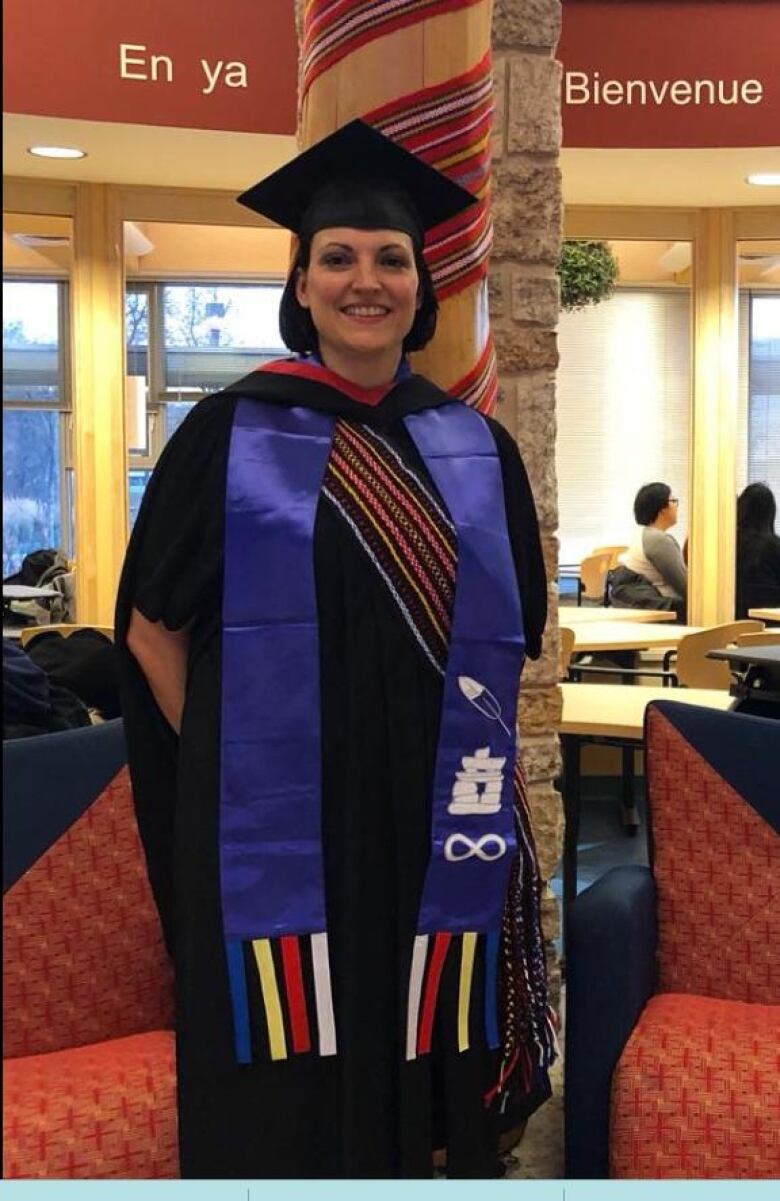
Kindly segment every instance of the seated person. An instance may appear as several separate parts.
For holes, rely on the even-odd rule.
[[[67,688],[50,680],[45,671],[30,658],[26,651],[9,639],[3,638],[3,740],[56,732],[91,724],[89,712],[83,702]]]
[[[780,539],[775,532],[776,502],[771,489],[764,483],[752,483],[743,490],[737,501],[736,605],[736,618],[747,618],[749,609],[764,607],[780,607]]]
[[[668,531],[677,521],[679,500],[672,495],[669,486],[658,481],[641,486],[634,499],[634,514],[639,530],[629,549],[619,556],[619,566],[610,573],[609,584],[612,605],[636,608],[674,610],[680,621],[685,621],[687,585],[687,568],[678,544]]]

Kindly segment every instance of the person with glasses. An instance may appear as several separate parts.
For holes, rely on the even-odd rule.
[[[612,603],[618,606],[675,610],[680,621],[685,621],[687,586],[687,567],[678,543],[668,531],[678,522],[679,500],[666,483],[653,482],[644,485],[638,490],[634,502],[634,514],[638,530],[627,551],[620,555],[619,565],[610,575],[609,585]]]

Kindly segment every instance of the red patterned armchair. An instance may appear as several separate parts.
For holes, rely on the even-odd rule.
[[[9,1178],[154,1178],[178,1176],[172,981],[134,816],[121,721],[4,743],[4,1101],[3,1105],[4,1177]]]
[[[715,711],[664,701],[648,707],[645,732],[651,868],[615,868],[582,893],[571,906],[567,930],[566,1175],[577,1178],[778,1178],[780,1168],[780,721]]]

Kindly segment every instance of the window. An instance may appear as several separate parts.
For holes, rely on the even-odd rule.
[[[780,294],[746,290],[740,294],[739,315],[740,349],[739,360],[739,413],[738,428],[741,444],[738,462],[738,492],[751,482],[765,482],[780,499]]]
[[[134,522],[148,478],[162,448],[200,398],[219,390],[262,364],[287,353],[278,330],[278,313],[283,285],[275,283],[242,284],[186,282],[130,284],[126,296],[127,375],[143,379],[147,397],[147,419],[146,446],[129,448],[130,522]]]
[[[602,303],[580,311],[562,313],[559,328],[560,364],[557,380],[557,465],[559,488],[561,563],[577,563],[596,546],[627,544],[634,533],[633,499],[641,484],[654,481],[665,481],[680,500],[678,523],[672,531],[682,546],[686,534],[689,463],[690,362],[689,299],[687,290],[625,288]]]
[[[69,435],[70,390],[67,356],[67,283],[51,280],[6,279],[3,284],[3,576],[16,572],[26,554],[43,547],[57,547],[70,556],[73,552]]]

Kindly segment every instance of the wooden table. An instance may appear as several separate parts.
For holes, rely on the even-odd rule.
[[[562,866],[563,877],[564,923],[568,904],[576,897],[577,874],[577,845],[578,841],[581,785],[580,766],[582,746],[588,742],[621,747],[624,751],[622,805],[628,833],[636,833],[638,825],[633,808],[633,753],[642,744],[645,709],[652,700],[662,700],[717,709],[725,712],[736,703],[728,692],[705,689],[671,689],[660,687],[565,683],[561,686],[563,697],[563,710],[559,731],[561,735],[564,765],[563,794],[565,829]]]
[[[592,606],[580,607],[569,605],[559,607],[559,625],[571,627],[574,622],[581,624],[596,622],[612,622],[617,621],[639,623],[675,622],[677,617],[674,611]]]
[[[639,741],[643,738],[644,715],[647,704],[654,700],[665,700],[723,710],[728,710],[734,701],[728,692],[712,689],[672,689],[655,686],[626,686],[614,684],[583,684],[563,683],[561,687],[563,698],[563,710],[559,731],[561,735],[596,736],[605,735]]]
[[[780,623],[780,608],[764,607],[766,608],[753,608],[748,610],[748,616],[752,618],[756,618]]]
[[[698,631],[700,627],[618,621],[574,622],[567,626],[566,620],[561,620],[560,625],[574,630],[575,638],[573,653],[646,650],[654,647],[674,648],[684,636]]]

